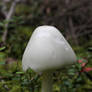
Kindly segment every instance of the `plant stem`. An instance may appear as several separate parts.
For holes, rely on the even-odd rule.
[[[41,92],[52,92],[52,86],[53,82],[52,77],[52,73],[50,72],[47,72],[43,73],[42,79],[43,77],[42,82],[42,88]]]

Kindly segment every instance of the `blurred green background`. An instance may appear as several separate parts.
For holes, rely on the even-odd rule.
[[[41,86],[41,80],[40,76],[35,73],[30,68],[25,74],[22,70],[21,63],[23,53],[30,38],[35,28],[42,25],[51,25],[57,27],[67,40],[70,44],[74,50],[77,56],[78,60],[88,61],[88,65],[84,67],[92,67],[92,16],[92,0],[0,0],[0,92],[40,92]],[[80,72],[82,68],[79,63],[75,65],[71,66],[61,70],[56,70],[53,74],[53,79],[54,83],[53,88],[54,92],[92,92],[92,81],[91,79],[92,73],[91,71],[86,74],[83,71],[80,75]]]

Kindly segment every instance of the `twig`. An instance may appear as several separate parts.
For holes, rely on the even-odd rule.
[[[4,27],[4,32],[2,37],[2,41],[5,43],[7,38],[8,32],[9,21],[12,17],[15,11],[16,5],[18,2],[24,2],[26,0],[14,0],[11,5],[10,9],[7,13],[6,9],[7,7],[6,8],[6,4],[5,0],[3,2],[3,7],[4,13],[6,17],[6,19],[5,19],[7,22]],[[9,1],[11,0],[7,0]]]

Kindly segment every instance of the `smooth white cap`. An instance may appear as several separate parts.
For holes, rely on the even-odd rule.
[[[39,73],[40,72],[56,69],[58,69],[70,64],[73,64],[76,60],[76,56],[74,52],[68,43],[63,36],[59,31],[58,29],[52,26],[39,26],[41,27],[37,27],[34,31],[25,50],[22,61],[23,69],[26,70],[29,68],[33,69],[34,71]]]

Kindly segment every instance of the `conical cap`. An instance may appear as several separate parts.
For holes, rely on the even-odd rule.
[[[41,72],[50,70],[57,69],[61,68],[67,65],[73,64],[76,60],[76,56],[70,45],[68,43],[63,36],[59,31],[58,29],[52,26],[41,26],[37,28],[36,28],[32,35],[26,48],[24,53],[22,61],[23,69],[26,70],[29,68],[33,69],[36,72]]]

